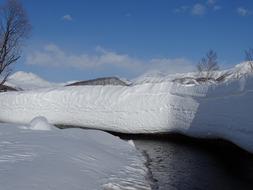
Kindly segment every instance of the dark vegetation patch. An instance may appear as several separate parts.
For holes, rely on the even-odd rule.
[[[14,91],[19,91],[17,89],[6,85],[1,84],[3,85],[0,85],[0,92]]]

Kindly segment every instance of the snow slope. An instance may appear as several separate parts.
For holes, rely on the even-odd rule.
[[[56,128],[50,131],[30,130],[28,126],[23,126],[7,124],[0,124],[0,189],[7,190],[44,190],[48,189],[53,190],[124,190],[148,190],[151,188],[145,178],[147,171],[143,164],[143,159],[139,154],[132,146],[116,137],[104,132],[91,130],[73,129],[60,130]],[[43,124],[43,119],[36,118]]]
[[[229,79],[222,83],[193,85],[184,85],[164,80],[154,81],[153,79],[144,83],[127,86],[91,86],[65,87],[23,92],[9,92],[0,94],[0,120],[7,122],[27,123],[34,117],[39,115],[44,116],[48,119],[50,123],[56,124],[73,125],[85,127],[127,133],[160,133],[177,132],[191,136],[205,138],[222,138],[230,141],[253,153],[253,120],[252,116],[253,110],[253,77],[249,71],[246,63],[235,68]]]

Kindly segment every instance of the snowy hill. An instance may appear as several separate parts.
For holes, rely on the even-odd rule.
[[[6,85],[19,89],[28,90],[42,88],[46,88],[60,86],[60,85],[56,83],[52,83],[47,81],[32,73],[22,72],[24,71],[19,71],[11,75],[6,83]]]
[[[228,140],[253,153],[253,121],[252,117],[253,109],[253,78],[251,69],[249,63],[243,63],[230,70],[230,75],[224,81],[215,83],[195,84],[187,85],[167,80],[171,76],[157,76],[143,82],[128,86],[74,86],[18,92],[9,92],[0,94],[0,120],[6,122],[27,123],[33,118],[37,116],[43,116],[47,118],[50,123],[56,124],[71,125],[127,133],[165,133],[176,132],[191,136],[203,138],[220,138]],[[220,71],[215,74],[219,77],[222,72],[228,71]]]
[[[198,72],[184,73],[168,74],[161,72],[148,72],[133,80],[134,82],[132,83],[136,84],[153,83],[167,82],[180,81],[180,79],[193,80],[195,80],[195,84],[199,84],[198,83],[195,79],[201,76],[199,74]],[[213,78],[218,79],[223,76],[225,76],[224,82],[235,79],[238,79],[244,76],[252,73],[252,66],[253,64],[249,62],[245,62],[238,64],[233,68],[225,70],[217,71],[213,72]],[[184,81],[185,84],[188,81]]]

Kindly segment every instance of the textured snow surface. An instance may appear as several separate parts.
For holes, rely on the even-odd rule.
[[[23,126],[7,124],[0,124],[0,189],[7,190],[44,190],[48,189],[53,190],[97,190],[101,189],[108,190],[145,190],[151,188],[145,178],[147,171],[143,164],[143,159],[139,154],[132,146],[116,137],[104,132],[100,131],[77,129],[54,130],[48,131],[22,129]],[[41,123],[46,121],[37,118]]]
[[[28,123],[36,116],[45,116],[51,124],[55,124],[72,125],[105,130],[127,133],[160,133],[177,132],[191,136],[205,138],[222,138],[230,141],[253,153],[253,119],[252,115],[253,111],[253,78],[249,71],[249,65],[245,63],[235,67],[229,79],[222,83],[195,85],[184,85],[165,80],[151,81],[146,80],[145,83],[137,84],[130,86],[83,86],[63,87],[30,91],[18,92],[8,92],[0,94],[0,121],[20,123]]]

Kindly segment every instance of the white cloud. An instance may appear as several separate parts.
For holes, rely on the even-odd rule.
[[[28,55],[27,58],[27,63],[33,65],[58,66],[67,67],[82,68],[86,69],[87,68],[96,68],[105,65],[109,64],[111,65],[125,67],[131,67],[132,65],[133,64],[138,65],[137,61],[135,60],[130,60],[132,59],[127,56],[128,55],[118,54],[114,52],[107,51],[101,48],[100,47],[96,48],[96,54],[92,55],[86,54],[75,55],[75,54],[68,53],[63,50],[57,46],[53,44],[48,44],[41,50],[35,51]]]
[[[71,15],[69,14],[65,14],[67,15],[62,16],[62,20],[67,21],[72,21],[73,19]]]
[[[241,16],[249,16],[251,13],[252,12],[247,9],[243,7],[238,7],[237,9],[237,13]]]
[[[109,51],[103,48],[99,47],[92,53],[74,54],[67,52],[63,50],[59,47],[53,44],[47,44],[43,49],[30,52],[29,53],[26,58],[26,63],[32,65],[38,65],[50,67],[56,67],[75,68],[89,70],[99,70],[108,68],[111,69],[115,68],[124,70],[132,72],[136,74],[140,74],[150,70],[159,70],[171,73],[192,71],[194,68],[193,64],[189,60],[182,58],[173,59],[165,58],[156,58],[148,60],[143,60],[136,58],[130,56],[126,54],[120,54],[113,51]]]
[[[203,5],[198,3],[196,4],[192,7],[191,13],[194,15],[199,15],[200,16],[205,14],[206,12],[206,7]]]

